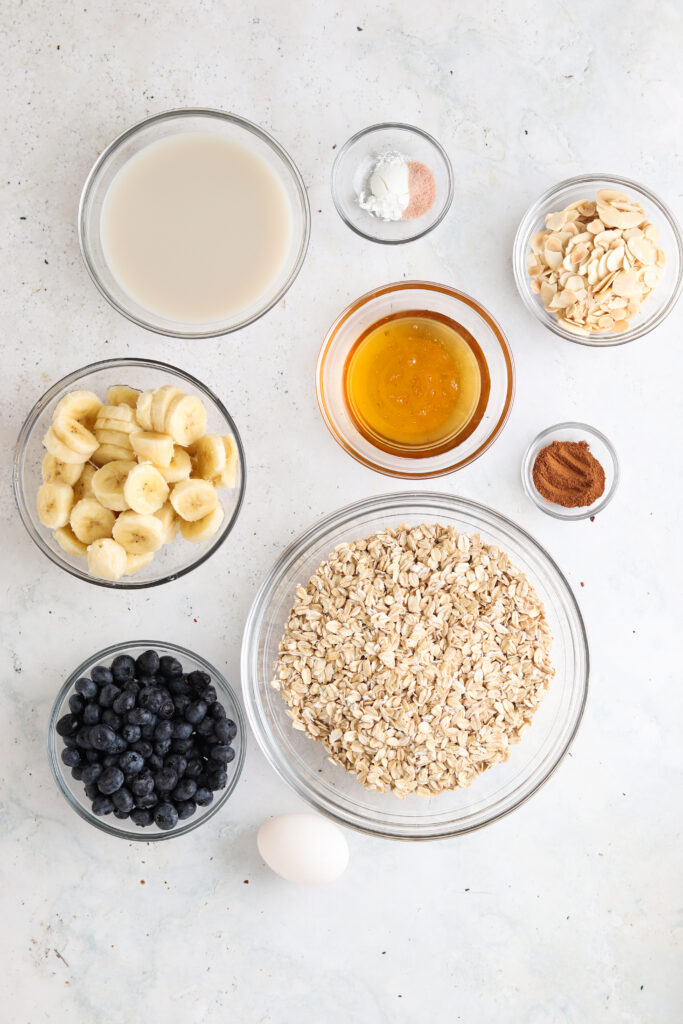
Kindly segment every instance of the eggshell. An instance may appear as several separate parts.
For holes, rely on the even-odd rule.
[[[339,828],[322,817],[312,814],[297,813],[278,816],[264,823],[259,830],[257,838],[258,849],[263,859],[272,870],[288,881],[308,885],[320,885],[336,880],[346,869],[349,858],[349,851],[345,837]]]

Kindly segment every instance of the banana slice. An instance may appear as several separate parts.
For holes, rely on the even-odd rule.
[[[214,477],[212,481],[216,488],[233,488],[236,486],[238,463],[238,452],[236,447],[232,438],[228,436],[223,436],[222,440],[225,448],[226,456],[226,462],[224,467],[217,476]]]
[[[126,404],[118,405],[111,405],[107,404],[102,406],[98,414],[96,422],[96,426],[103,425],[104,421],[110,422],[114,421],[131,424],[133,425],[133,429],[137,429],[136,424],[135,413],[132,407]],[[124,429],[124,427],[111,429]]]
[[[73,451],[77,453],[84,463],[89,458],[98,446],[97,437],[81,423],[73,418],[61,412],[53,421],[53,428],[56,436]]]
[[[195,396],[182,394],[173,398],[168,405],[163,429],[173,437],[174,441],[184,447],[192,444],[196,441],[206,432],[207,424],[207,415],[203,404],[199,398]]]
[[[159,388],[154,391],[151,405],[151,429],[157,432],[166,432],[165,421],[171,402],[177,398],[184,397],[184,393],[178,387],[171,385],[166,385]]]
[[[74,499],[72,486],[62,482],[42,483],[37,492],[36,503],[39,519],[42,524],[52,529],[64,526],[68,523]]]
[[[91,461],[97,466],[100,467],[112,461],[119,460],[129,460],[133,450],[118,445],[104,444],[98,447],[91,457]]]
[[[81,474],[76,482],[73,486],[75,503],[83,498],[91,496],[94,494],[92,483],[96,470],[94,466],[89,464],[83,465]]]
[[[92,429],[102,403],[99,397],[91,391],[82,390],[69,393],[60,400],[55,409],[53,419],[63,413],[84,424],[88,429]]]
[[[130,471],[124,485],[123,492],[129,507],[134,511],[144,515],[152,514],[162,507],[169,495],[169,487],[157,468],[149,463],[140,463]]]
[[[55,431],[54,426],[50,426],[43,440],[43,444],[50,454],[60,461],[72,465],[76,464],[81,465],[86,461],[82,455],[72,449],[59,437]]]
[[[188,450],[192,460],[194,475],[210,481],[220,473],[225,466],[226,460],[226,451],[221,435],[207,433],[202,436],[190,446]]]
[[[69,523],[54,530],[54,537],[65,552],[69,554],[81,557],[86,556],[87,552],[87,546],[77,539]]]
[[[133,575],[148,565],[154,559],[154,552],[150,552],[142,554],[134,554],[128,553],[127,558],[126,569],[124,575],[128,576]]]
[[[132,447],[130,439],[131,435],[125,432],[97,427],[95,430],[95,435],[100,445],[107,444],[112,444],[121,447],[126,448],[132,452]]]
[[[138,429],[137,423],[133,421],[119,420],[107,416],[103,416],[96,421],[95,428],[95,436],[100,431],[104,430],[109,431],[114,431],[128,435]]]
[[[84,463],[76,463],[70,464],[62,462],[49,452],[43,457],[41,469],[42,477],[44,483],[60,482],[68,484],[72,486],[77,482],[83,470]]]
[[[148,390],[140,394],[137,401],[136,410],[136,418],[140,428],[146,431],[153,430],[151,416],[151,408],[154,395],[154,391]]]
[[[188,452],[179,446],[175,446],[172,460],[167,467],[159,466],[159,471],[167,482],[171,484],[178,482],[189,477],[192,471],[192,463]]]
[[[171,543],[177,535],[179,527],[180,520],[171,503],[168,501],[153,514],[162,522],[163,532],[162,540],[164,544]]]
[[[199,543],[208,539],[216,533],[224,519],[224,511],[222,505],[218,504],[213,511],[200,519],[192,522],[180,521],[180,532],[184,539],[192,542]]]
[[[112,510],[105,508],[95,497],[86,497],[77,502],[71,510],[70,519],[70,524],[77,538],[86,545],[91,544],[96,540],[111,537],[113,528],[116,518]]]
[[[104,507],[117,512],[124,511],[130,507],[124,493],[124,486],[129,474],[138,464],[133,460],[115,460],[106,464],[97,470],[92,478],[92,489],[96,498]]]
[[[111,387],[107,390],[106,397],[106,401],[108,405],[116,406],[117,405],[128,405],[135,411],[137,402],[141,392],[138,390],[125,385],[116,385]]]
[[[163,529],[161,521],[154,515],[143,515],[133,511],[125,511],[120,514],[116,520],[113,532],[115,540],[124,548],[127,553],[137,555],[157,551],[163,544]]]
[[[88,568],[91,574],[100,578],[116,580],[125,574],[127,566],[127,554],[123,547],[111,538],[105,538],[94,541],[87,547]]]
[[[218,503],[216,492],[212,484],[207,480],[191,478],[179,482],[174,486],[170,496],[170,501],[173,507],[180,517],[189,522],[194,522],[206,516],[213,511]]]
[[[173,439],[167,434],[155,432],[140,431],[130,435],[132,447],[139,459],[147,460],[160,467],[168,467],[173,457],[174,448]]]

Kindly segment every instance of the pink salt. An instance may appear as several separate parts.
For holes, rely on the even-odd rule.
[[[426,165],[417,161],[408,161],[409,179],[409,189],[410,201],[402,215],[403,219],[412,219],[420,217],[429,211],[434,202],[436,194],[436,184],[432,173]]]

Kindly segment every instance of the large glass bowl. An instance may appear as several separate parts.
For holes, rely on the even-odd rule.
[[[74,670],[59,691],[51,712],[48,729],[48,756],[51,770],[56,784],[71,807],[81,818],[107,834],[131,841],[155,842],[186,834],[201,825],[219,811],[229,798],[236,786],[242,772],[246,751],[245,721],[239,701],[227,681],[213,666],[200,656],[178,645],[153,640],[118,643],[104,649],[89,657]],[[217,792],[212,803],[203,807],[198,806],[194,815],[171,830],[163,831],[154,824],[144,828],[138,827],[129,819],[118,819],[112,814],[99,817],[92,812],[91,803],[85,795],[83,782],[72,779],[71,770],[60,760],[64,744],[56,732],[56,725],[60,717],[69,711],[68,704],[75,683],[81,676],[89,676],[94,667],[101,664],[108,667],[117,655],[126,654],[136,658],[150,648],[162,655],[177,657],[186,673],[198,670],[208,672],[228,717],[236,723],[238,731],[231,743],[235,751],[235,758],[227,767],[228,781],[225,789]]]
[[[669,314],[678,300],[683,284],[683,239],[675,217],[662,200],[647,188],[627,178],[596,173],[577,176],[563,181],[546,191],[527,211],[518,228],[513,247],[513,269],[516,285],[526,308],[546,327],[560,337],[572,342],[595,348],[609,347],[626,343],[641,337],[657,327]],[[599,189],[612,189],[626,192],[630,198],[640,203],[649,221],[660,231],[659,246],[666,252],[667,264],[661,282],[643,303],[637,316],[632,319],[630,329],[619,333],[578,334],[565,328],[554,314],[546,309],[539,295],[532,291],[527,266],[531,235],[545,228],[545,219],[548,214],[561,211],[574,202],[585,199],[594,201]]]
[[[436,839],[459,835],[489,824],[521,805],[548,779],[566,752],[578,728],[586,702],[589,667],[588,647],[582,617],[568,582],[546,551],[525,531],[500,514],[474,502],[435,492],[410,492],[369,498],[341,509],[314,524],[287,549],[268,574],[251,608],[243,638],[241,669],[246,714],[258,742],[271,766],[305,801],[339,823],[376,836],[406,840]],[[554,639],[551,656],[556,673],[527,733],[511,750],[509,760],[484,772],[467,788],[428,798],[412,795],[401,802],[394,794],[368,792],[343,767],[331,765],[324,747],[293,727],[283,697],[271,686],[280,642],[297,585],[304,584],[337,544],[358,539],[403,523],[415,525],[425,522],[452,525],[462,532],[476,533],[503,549],[532,582],[544,604]]]
[[[328,332],[320,351],[316,371],[316,387],[319,406],[324,422],[335,439],[347,453],[369,468],[387,475],[409,479],[426,479],[449,474],[471,463],[490,447],[503,429],[511,410],[514,393],[514,365],[511,350],[502,329],[488,311],[473,298],[445,285],[422,281],[406,281],[387,285],[364,294],[341,313]],[[478,343],[486,360],[490,377],[490,391],[484,414],[474,430],[460,443],[439,454],[413,458],[385,451],[370,442],[358,429],[349,412],[344,392],[345,367],[348,356],[360,335],[379,320],[393,314],[424,309],[447,316],[470,332]]]
[[[95,363],[73,372],[55,383],[33,407],[21,429],[15,449],[13,472],[14,495],[21,519],[31,538],[53,563],[75,576],[90,583],[113,589],[142,589],[175,580],[200,565],[214,553],[231,532],[241,508],[246,484],[246,463],[241,439],[234,421],[221,401],[201,382],[186,372],[159,361],[124,358]],[[201,543],[187,542],[179,534],[172,543],[164,545],[147,566],[134,575],[116,580],[99,579],[88,572],[86,559],[65,553],[53,536],[52,531],[41,524],[36,507],[36,495],[41,482],[41,463],[46,451],[41,442],[51,423],[54,410],[60,399],[71,390],[91,390],[104,400],[107,388],[118,383],[142,390],[172,384],[201,398],[207,411],[208,431],[233,437],[239,456],[235,488],[217,491],[226,516],[215,536]]]
[[[282,146],[260,127],[239,116],[219,110],[187,108],[167,111],[153,116],[126,130],[103,151],[92,168],[83,188],[78,215],[79,240],[85,265],[95,285],[116,310],[137,324],[157,333],[180,338],[206,338],[230,333],[255,321],[280,301],[298,275],[306,255],[310,233],[310,211],[306,188],[297,167]],[[141,305],[122,288],[110,269],[103,251],[100,228],[103,205],[110,186],[119,171],[130,158],[152,143],[171,136],[186,133],[209,133],[240,144],[264,160],[277,177],[286,193],[291,213],[291,237],[287,256],[278,274],[263,293],[248,306],[219,321],[202,324],[177,322],[151,311]]]

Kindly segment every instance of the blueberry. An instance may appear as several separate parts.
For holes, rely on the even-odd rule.
[[[207,705],[205,701],[201,699],[192,702],[185,711],[185,719],[195,726],[204,719],[207,711]]]
[[[225,788],[227,781],[227,772],[222,770],[211,771],[208,777],[209,788],[214,791]]]
[[[130,693],[136,698],[140,691],[141,687],[139,682],[135,680],[130,680],[123,685],[123,692]]]
[[[177,824],[178,818],[178,813],[174,805],[168,802],[162,802],[156,808],[154,814],[154,820],[157,827],[165,831],[172,829]]]
[[[94,814],[100,816],[108,814],[114,809],[114,805],[111,799],[108,795],[98,795],[93,799],[92,806],[92,810]]]
[[[175,708],[177,713],[182,715],[191,702],[190,694],[184,693],[173,697]]]
[[[141,732],[142,738],[148,741],[153,741],[156,724],[156,716],[153,716],[153,721],[141,727]]]
[[[226,718],[226,713],[223,705],[218,702],[213,702],[210,706],[208,710],[208,715],[209,713],[213,719],[219,719]]]
[[[189,818],[196,812],[197,807],[196,802],[192,799],[175,804],[178,812],[178,819],[183,820]]]
[[[141,796],[146,795],[152,792],[154,788],[154,780],[151,773],[148,769],[143,769],[134,779],[131,784],[131,789],[135,796]]]
[[[233,721],[229,719],[219,719],[215,721],[214,732],[221,743],[229,743],[237,734],[237,727]]]
[[[100,690],[98,700],[100,705],[105,708],[108,708],[112,706],[113,702],[120,692],[119,687],[114,683],[110,683],[104,685]]]
[[[202,772],[203,768],[202,762],[200,758],[193,758],[189,760],[188,759],[184,773],[178,773],[180,774],[184,774],[188,777],[196,780]]]
[[[99,687],[113,682],[113,676],[110,669],[104,666],[95,666],[91,672],[91,678]]]
[[[194,746],[194,741],[190,738],[186,739],[175,739],[172,741],[171,748],[174,753],[178,753],[187,756]]]
[[[129,818],[129,813],[126,811],[122,811],[115,807],[113,812],[115,817],[121,820]]]
[[[152,745],[149,741],[143,740],[133,741],[131,748],[136,751],[145,759],[152,755],[153,751]]]
[[[56,724],[56,731],[58,735],[65,737],[74,735],[80,730],[80,720],[76,715],[68,713],[61,717]]]
[[[99,796],[99,790],[95,781],[87,783],[84,787],[84,791],[89,800],[93,800]]]
[[[124,724],[121,729],[121,736],[128,744],[132,744],[140,740],[141,734],[141,730],[139,726]]]
[[[147,765],[151,771],[156,772],[163,768],[163,761],[162,757],[154,753],[152,753],[146,760]]]
[[[134,801],[132,793],[126,788],[123,786],[112,794],[112,800],[115,807],[119,810],[128,813],[134,808]]]
[[[134,707],[136,702],[136,695],[129,690],[125,689],[115,699],[112,705],[113,711],[119,715],[123,715]]]
[[[171,722],[162,720],[156,724],[154,734],[154,740],[158,742],[171,739],[173,735],[173,726]]]
[[[163,758],[167,755],[171,748],[172,741],[170,738],[165,740],[159,741],[154,744],[154,753],[159,756]]]
[[[148,793],[135,797],[135,804],[137,808],[144,809],[149,809],[155,806],[158,802],[158,796],[153,791]]]
[[[81,715],[85,704],[83,697],[78,694],[72,694],[70,697],[68,702],[70,710],[73,714],[78,716]]]
[[[204,787],[198,788],[195,794],[194,799],[197,805],[202,806],[208,806],[214,799],[213,793],[209,788]]]
[[[137,677],[137,691],[138,693],[143,689],[150,686],[155,686],[157,682],[156,677],[152,675],[142,675]]]
[[[182,667],[179,661],[175,658],[168,655],[163,655],[159,661],[159,673],[166,678],[182,675]]]
[[[157,772],[154,777],[155,788],[158,792],[171,790],[176,786],[178,779],[177,773],[171,768],[164,767]]]
[[[194,797],[197,790],[197,786],[194,780],[187,778],[181,778],[171,794],[172,799],[176,802],[183,802]]]
[[[118,764],[122,771],[130,775],[136,775],[144,768],[144,760],[139,752],[131,750],[127,750],[119,756]]]
[[[97,696],[98,688],[98,684],[88,677],[81,677],[76,682],[74,687],[77,694],[80,694],[84,699],[89,700]]]
[[[76,735],[76,739],[78,746],[84,749],[92,749],[92,745],[90,737],[91,729],[95,727],[86,726],[82,726]]]
[[[122,717],[115,712],[112,708],[106,708],[103,712],[101,718],[101,722],[111,728],[115,731],[119,730],[122,724]]]
[[[62,737],[63,743],[65,747],[73,748],[78,747],[77,735],[71,735],[73,736]]]
[[[160,661],[157,651],[149,649],[138,656],[135,663],[136,673],[138,677],[146,675],[155,675],[159,669]]]
[[[196,726],[196,731],[199,736],[207,737],[214,733],[215,721],[207,716],[202,719]]]
[[[82,778],[84,783],[87,785],[91,783],[95,783],[101,774],[103,769],[99,763],[93,763],[95,764],[90,764],[83,768],[83,774]]]
[[[89,728],[89,739],[91,746],[100,751],[111,751],[116,741],[116,736],[113,730],[109,726],[100,723]]]
[[[217,745],[212,747],[211,752],[211,756],[213,760],[225,764],[232,762],[235,756],[235,752],[232,746],[228,745]]]
[[[152,817],[149,811],[135,807],[130,813],[130,818],[137,827],[146,827],[150,825],[152,821]]]
[[[175,707],[173,699],[169,694],[164,699],[159,709],[159,716],[163,719],[169,720],[173,718],[175,711]]]
[[[167,679],[167,687],[170,693],[175,696],[188,694],[189,690],[186,676],[175,676]]]
[[[85,751],[85,761],[89,764],[98,763],[100,760],[100,752],[92,749],[90,749]]]
[[[82,781],[84,769],[82,766],[78,765],[71,769],[71,774],[73,778],[77,781]]]
[[[150,711],[141,707],[136,707],[126,713],[126,723],[139,726],[145,726],[153,723],[154,717]]]
[[[170,768],[175,771],[179,779],[183,777],[186,771],[187,765],[187,761],[182,755],[176,754],[171,754],[165,759],[164,766],[166,768]]]
[[[104,768],[113,767],[118,767],[118,754],[112,753],[108,753],[101,758],[101,763]]]
[[[74,748],[67,748],[62,749],[61,758],[64,764],[72,768],[75,768],[81,764],[81,756],[78,750]]]
[[[183,721],[177,721],[173,723],[172,732],[173,739],[187,739],[192,735],[193,727],[189,722]]]
[[[193,693],[199,696],[203,696],[204,691],[211,685],[211,678],[209,674],[200,670],[195,670],[187,675],[187,681]]]
[[[96,724],[101,720],[102,710],[98,703],[94,701],[89,701],[85,706],[83,710],[82,720],[85,725],[92,725]]]
[[[101,793],[108,796],[114,793],[123,785],[124,779],[123,772],[117,767],[111,766],[105,768],[97,781],[98,788]]]
[[[135,677],[135,662],[133,658],[128,655],[118,655],[111,664],[111,671],[114,682],[121,684]]]

